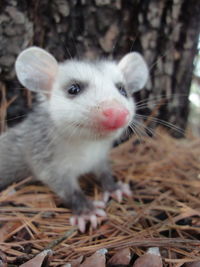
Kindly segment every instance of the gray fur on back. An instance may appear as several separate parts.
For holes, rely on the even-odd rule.
[[[26,178],[28,175],[35,174],[35,166],[38,165],[50,162],[53,156],[53,137],[55,133],[54,125],[48,113],[44,107],[39,103],[35,108],[35,109],[21,124],[14,128],[10,129],[0,137],[0,189],[2,189],[13,182]]]

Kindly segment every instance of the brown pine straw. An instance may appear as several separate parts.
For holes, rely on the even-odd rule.
[[[159,247],[164,261],[164,266],[170,266],[180,267],[184,262],[200,261],[200,139],[191,139],[175,140],[160,129],[154,138],[149,138],[139,144],[135,144],[136,137],[112,150],[112,161],[114,172],[117,178],[126,182],[130,182],[133,193],[133,198],[125,199],[120,204],[113,200],[108,203],[106,210],[108,219],[95,230],[89,228],[86,234],[81,234],[69,224],[70,211],[62,207],[61,202],[48,188],[29,178],[4,190],[0,195],[0,249],[6,254],[9,263],[20,263],[25,259],[32,257],[46,248],[50,248],[54,251],[51,266],[58,266],[77,258],[82,255],[88,255],[101,248],[107,248],[109,257],[118,249],[129,247],[132,252],[140,256],[145,252],[148,247]],[[86,194],[93,199],[101,200],[101,188],[88,176],[82,184]]]

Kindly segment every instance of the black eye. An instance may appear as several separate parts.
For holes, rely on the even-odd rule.
[[[121,95],[125,96],[123,97],[128,97],[127,93],[123,85],[121,84],[117,84],[116,86],[118,89]]]
[[[69,86],[67,91],[68,93],[68,94],[72,95],[76,95],[80,93],[82,89],[82,87],[77,83],[75,83]]]

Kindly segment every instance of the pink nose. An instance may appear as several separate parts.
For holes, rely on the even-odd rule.
[[[100,122],[102,126],[108,130],[114,130],[123,127],[127,123],[127,119],[129,114],[129,112],[126,108],[116,107],[109,108],[107,107],[108,108],[103,108],[102,113],[101,120]]]

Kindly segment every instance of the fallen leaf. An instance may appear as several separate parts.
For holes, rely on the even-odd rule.
[[[105,261],[106,263],[105,255],[107,252],[107,250],[105,249],[101,249],[97,251],[89,257],[87,258],[86,259],[80,266],[81,267],[105,267]]]
[[[147,252],[147,253],[137,259],[133,265],[133,267],[161,267],[163,266],[162,261],[162,259],[160,255],[159,250],[158,248],[150,248]]]
[[[130,261],[131,257],[131,256],[129,248],[126,248],[118,251],[109,259],[108,264],[115,265],[128,265]]]
[[[52,254],[52,250],[45,250],[43,251],[39,254],[27,262],[19,266],[20,267],[42,267],[40,266],[44,267],[48,267],[49,265],[49,258]]]
[[[80,257],[74,260],[70,263],[68,263],[62,266],[63,267],[79,267],[83,259],[83,256],[80,256]]]

